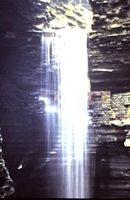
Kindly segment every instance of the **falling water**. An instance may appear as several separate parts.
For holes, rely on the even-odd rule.
[[[42,35],[42,63],[43,69],[45,72],[44,84],[42,81],[42,86],[46,91],[46,95],[43,95],[43,90],[40,99],[44,101],[47,119],[47,123],[48,131],[47,129],[48,152],[54,151],[53,152],[57,151],[56,144],[52,144],[52,138],[51,134],[55,134],[55,138],[60,138],[60,146],[59,150],[61,154],[62,160],[61,164],[62,166],[62,174],[63,182],[62,189],[63,197],[71,197],[78,198],[89,197],[89,179],[87,170],[88,164],[87,147],[88,117],[87,107],[88,97],[88,93],[90,89],[89,80],[87,75],[88,73],[87,50],[87,35],[85,31],[80,29],[68,29],[57,31],[49,36]]]

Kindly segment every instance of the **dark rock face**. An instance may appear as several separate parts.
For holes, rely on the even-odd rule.
[[[129,166],[130,162],[129,155],[130,151],[129,146],[130,148],[129,137],[130,130],[129,105],[126,101],[128,93],[112,94],[108,90],[108,92],[105,91],[91,92],[91,100],[89,104],[89,110],[92,122],[91,127],[89,131],[89,146],[90,158],[94,157],[93,162],[95,167],[94,168],[95,174],[94,178],[93,195],[96,198],[119,198],[117,197],[124,198],[129,198],[129,183],[130,185],[129,176],[129,172],[130,168]],[[125,107],[126,103],[127,103],[128,107]]]
[[[130,47],[129,41],[130,33],[130,22],[129,1],[127,0],[122,1],[118,0],[114,1],[110,0],[89,0],[94,15],[92,28],[93,30],[89,35],[88,43],[89,55],[89,75],[94,97],[92,100],[90,108],[93,122],[93,132],[90,141],[96,146],[95,161],[95,170],[94,193],[94,198],[129,198],[130,181],[129,180],[130,161],[129,156],[129,147],[125,148],[124,144],[126,136],[129,132],[130,125],[129,118],[129,103],[125,101],[129,95],[130,83],[129,72],[130,74],[129,67],[130,61],[129,57]],[[102,97],[106,90],[106,99],[102,98]]]
[[[122,0],[112,1],[102,1],[90,0],[90,2],[94,15],[93,19],[94,21],[92,26],[93,30],[89,37],[89,73],[92,86],[92,90],[130,90],[129,67],[130,61],[129,57],[130,43],[129,44],[130,36],[130,19],[129,4],[128,0],[120,1]]]
[[[5,162],[2,156],[2,146],[1,148],[2,138],[0,134],[0,198],[5,198],[12,197],[13,199],[14,193],[13,183],[8,171],[8,170],[5,165]]]
[[[7,167],[14,182],[14,187],[16,191],[16,196],[32,197],[34,195],[31,189],[35,187],[35,183],[40,181],[41,185],[43,185],[40,180],[42,179],[41,176],[42,173],[36,172],[38,174],[34,180],[30,179],[32,171],[36,171],[37,163],[44,163],[46,151],[46,141],[44,127],[45,126],[44,121],[43,105],[37,100],[40,93],[41,77],[44,73],[39,70],[41,59],[41,33],[34,32],[33,26],[35,23],[35,16],[33,21],[33,15],[43,12],[44,7],[43,2],[39,3],[36,1],[14,1],[2,0],[0,3],[0,21],[1,26],[0,41],[1,54],[0,59],[0,126],[2,130],[3,142],[3,156],[5,159]],[[45,171],[43,166],[41,171]],[[36,192],[34,188],[34,194]],[[39,191],[39,197],[41,194]]]

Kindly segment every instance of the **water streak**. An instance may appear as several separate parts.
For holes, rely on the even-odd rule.
[[[64,184],[62,185],[64,197],[68,197],[79,198],[89,197],[88,181],[89,179],[87,173],[87,162],[88,164],[87,151],[88,113],[87,111],[88,93],[90,89],[88,74],[87,47],[87,36],[86,32],[80,29],[72,29],[67,30],[57,31],[54,36],[47,37],[43,36],[42,39],[42,56],[45,56],[44,63],[44,67],[47,71],[46,76],[46,90],[54,93],[54,98],[50,97],[49,95],[45,96],[41,95],[40,99],[44,101],[47,114],[48,132],[48,150],[51,151],[50,138],[50,132],[55,132],[53,131],[56,121],[54,118],[54,114],[59,116],[57,122],[58,124],[57,135],[60,135],[60,139],[61,147],[60,149],[62,158],[62,164],[63,168],[62,172],[63,176]],[[54,81],[50,80],[49,73],[53,71],[54,77],[53,76]],[[51,123],[49,115],[53,118],[53,126]]]

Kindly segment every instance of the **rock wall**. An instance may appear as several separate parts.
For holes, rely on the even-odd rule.
[[[41,54],[41,34],[34,25],[39,24],[44,19],[39,19],[35,16],[44,12],[46,4],[41,1],[24,1],[0,0],[0,25],[1,29],[0,36],[0,47],[1,51],[0,58],[0,126],[2,131],[3,143],[3,155],[7,167],[14,182],[14,186],[16,193],[16,197],[31,197],[38,193],[39,195],[43,196],[44,190],[40,192],[36,191],[40,186],[35,187],[35,182],[40,182],[41,188],[45,185],[40,181],[42,178],[44,182],[44,175],[43,173],[45,170],[43,166],[41,174],[36,169],[45,162],[46,146],[46,138],[44,128],[45,127],[44,120],[44,106],[37,100],[40,93],[41,79],[43,74],[40,70]],[[31,178],[33,172],[36,171],[34,177],[37,174],[36,178]]]
[[[90,93],[89,111],[91,118],[92,122],[97,125],[101,125],[102,124],[106,125],[110,125],[115,122],[115,125],[122,126],[130,123],[130,104],[129,97],[130,99],[130,94],[129,92],[113,94],[111,91],[94,91]],[[122,121],[122,125],[121,123]]]
[[[116,91],[129,90],[130,88],[129,70],[130,60],[129,54],[130,50],[130,12],[129,8],[130,4],[129,0],[118,0],[114,1],[110,0],[90,0],[90,2],[94,16],[93,19],[93,24],[92,26],[93,32],[90,33],[89,38],[89,74],[92,86],[92,90],[111,90]]]
[[[130,187],[129,174],[130,169],[129,167],[130,163],[129,154],[130,152],[128,142],[124,140],[129,136],[130,121],[129,110],[129,95],[130,83],[129,72],[130,59],[129,55],[130,49],[130,41],[129,43],[130,35],[130,4],[129,0],[118,0],[114,1],[110,0],[89,0],[94,15],[92,28],[93,30],[89,35],[88,43],[89,55],[89,74],[91,85],[93,99],[91,103],[92,123],[93,130],[90,136],[93,143],[96,147],[95,156],[95,166],[94,197],[97,198],[130,198],[129,191]],[[103,92],[107,98],[102,98]],[[124,145],[124,141],[127,146],[127,149]]]
[[[2,146],[1,148],[2,138],[0,134],[0,196],[1,200],[3,198],[9,198],[13,197],[12,198],[14,197],[14,193],[13,182],[10,176],[7,168],[6,167],[5,162],[2,156]]]

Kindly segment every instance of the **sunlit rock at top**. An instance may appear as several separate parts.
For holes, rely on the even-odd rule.
[[[79,27],[83,29],[86,29],[88,32],[91,31],[91,27],[93,15],[92,12],[88,6],[87,5],[89,4],[86,4],[81,1],[65,1],[47,0],[40,0],[41,3],[44,3],[45,8],[43,8],[43,12],[40,15],[40,19],[39,17],[39,13],[36,17],[38,20],[41,19],[40,23],[34,25],[35,28],[39,30],[45,29],[46,28],[59,29],[69,27]]]

